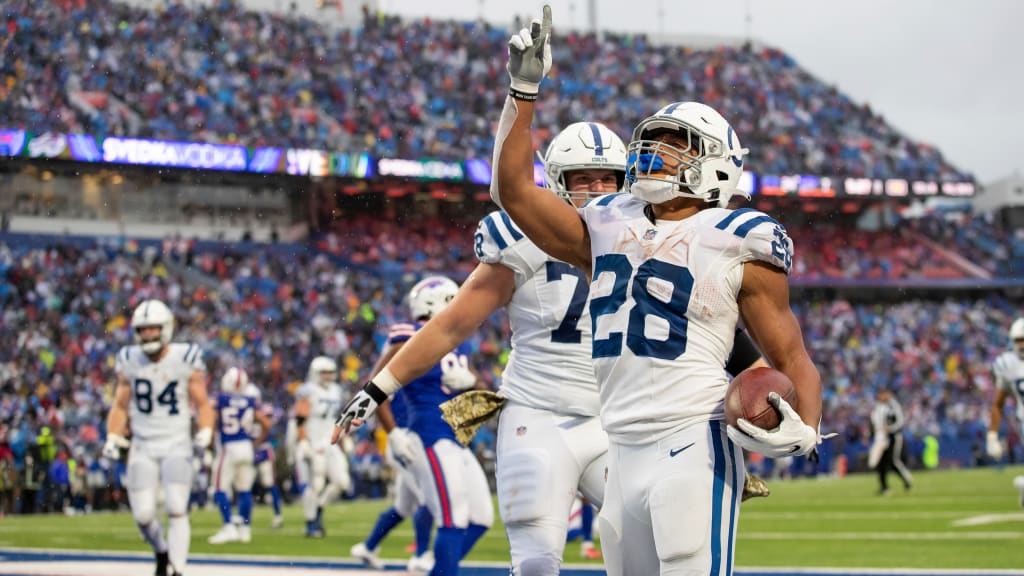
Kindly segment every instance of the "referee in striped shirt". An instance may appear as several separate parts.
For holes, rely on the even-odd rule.
[[[890,470],[895,470],[902,480],[906,490],[911,490],[911,474],[902,461],[903,443],[903,435],[902,431],[905,421],[903,411],[899,403],[895,398],[891,390],[882,388],[877,395],[877,402],[871,414],[871,419],[876,437],[882,436],[887,442],[886,448],[881,457],[877,466],[880,484],[879,495],[885,495],[889,493],[887,477]]]

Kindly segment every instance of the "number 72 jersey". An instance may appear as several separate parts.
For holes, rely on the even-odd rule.
[[[512,401],[538,409],[579,416],[597,416],[600,404],[591,356],[591,326],[587,308],[588,283],[582,272],[566,263],[551,259],[517,228],[505,212],[492,212],[480,222],[474,238],[476,256],[481,263],[505,266],[514,272],[515,290],[507,308],[512,335],[512,351],[502,378],[501,393]]]
[[[728,383],[725,366],[732,348],[739,311],[737,300],[743,280],[743,263],[760,260],[788,274],[792,261],[792,244],[783,227],[770,217],[756,210],[707,208],[683,220],[651,222],[645,212],[645,203],[625,193],[593,200],[579,212],[590,230],[593,265],[589,310],[593,324],[593,358],[602,401],[602,425],[612,438],[623,444],[645,444],[699,422],[724,419],[723,401]]]
[[[191,413],[188,392],[188,382],[194,372],[205,370],[200,347],[190,343],[171,343],[164,358],[155,364],[137,345],[125,346],[119,351],[116,361],[116,373],[124,377],[131,391],[130,410],[130,426],[134,440],[174,448],[191,450]]]

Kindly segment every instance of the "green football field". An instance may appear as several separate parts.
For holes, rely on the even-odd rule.
[[[1024,568],[1024,514],[1012,484],[1013,476],[1024,475],[1024,466],[1002,470],[990,469],[917,473],[913,491],[895,490],[890,496],[876,496],[877,478],[861,474],[841,479],[772,481],[772,496],[745,503],[740,516],[736,565],[741,567],[998,568]],[[299,506],[287,507],[285,528],[271,531],[269,507],[256,507],[252,544],[208,545],[205,540],[219,528],[219,516],[213,510],[192,513],[192,552],[339,558],[348,556],[349,547],[366,536],[379,513],[389,505],[385,500],[338,503],[325,512],[326,539],[306,540]],[[20,547],[130,551],[147,551],[128,513],[100,513],[69,518],[61,515],[7,518],[0,521],[0,548]],[[502,527],[497,523],[471,554],[471,560],[507,561],[507,545]],[[404,547],[413,540],[409,522],[400,526],[383,545],[382,557],[407,559]],[[567,546],[566,561],[580,562],[576,542]]]

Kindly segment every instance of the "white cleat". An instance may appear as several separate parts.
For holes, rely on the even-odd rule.
[[[271,529],[281,529],[284,525],[284,519],[282,515],[276,515],[273,519],[271,525]]]
[[[230,542],[235,542],[239,541],[239,532],[235,525],[231,524],[225,524],[217,533],[208,538],[208,543],[216,545],[222,544]]]
[[[1020,499],[1020,504],[1023,509],[1024,507],[1024,476],[1017,476],[1014,480],[1014,485],[1017,489],[1019,493]]]
[[[368,549],[363,541],[355,545],[349,550],[352,557],[360,559],[367,567],[380,570],[384,568],[384,565],[377,555],[376,551]]]
[[[242,525],[237,528],[238,537],[238,541],[242,543],[247,543],[251,542],[251,527],[247,525]]]
[[[411,557],[407,565],[407,570],[412,573],[417,574],[429,574],[433,569],[435,562],[433,552],[429,550],[419,557],[415,556]]]

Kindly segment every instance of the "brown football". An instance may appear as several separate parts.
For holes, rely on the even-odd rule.
[[[733,379],[727,390],[725,400],[725,415],[728,424],[735,426],[738,419],[743,418],[762,429],[771,430],[778,427],[781,420],[781,414],[768,401],[769,392],[776,392],[795,409],[797,409],[797,400],[795,388],[790,379],[780,371],[767,367],[760,367],[744,371]]]

